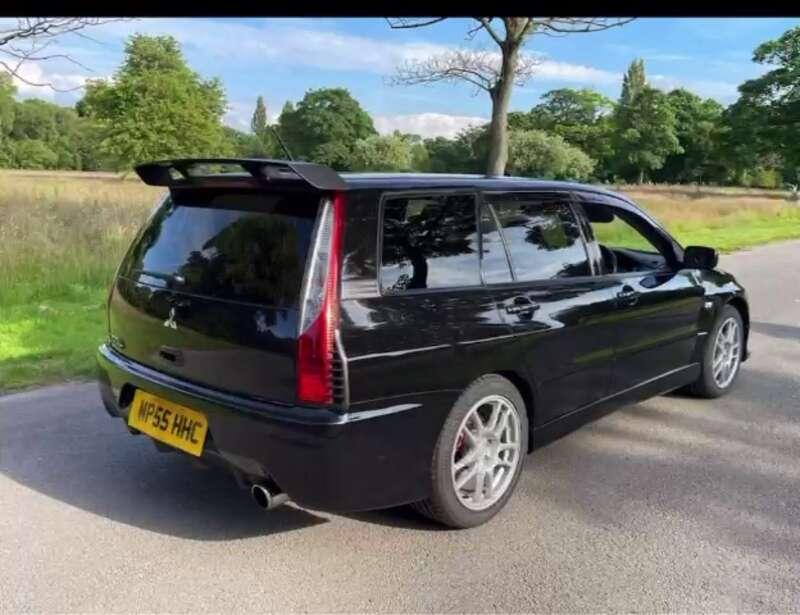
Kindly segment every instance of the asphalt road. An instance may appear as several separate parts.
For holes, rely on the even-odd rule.
[[[186,457],[158,454],[147,438],[129,436],[120,420],[111,420],[102,409],[93,384],[66,385],[0,398],[0,611],[471,611],[800,611],[800,241],[723,257],[721,266],[735,273],[748,288],[752,306],[752,359],[745,364],[735,392],[713,403],[672,394],[622,409],[530,455],[515,497],[495,521],[470,531],[442,531],[404,509],[346,516],[312,513],[289,506],[263,514],[222,470],[197,470]]]

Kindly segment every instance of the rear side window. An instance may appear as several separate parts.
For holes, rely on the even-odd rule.
[[[221,299],[284,307],[295,306],[298,301],[305,264],[320,199],[318,195],[261,193],[250,191],[215,191],[206,189],[178,194],[168,198],[150,221],[121,270],[121,275],[133,280],[157,286],[168,286],[178,291]]]
[[[397,293],[409,290],[479,285],[479,261],[475,199],[473,195],[433,195],[427,196],[392,197],[385,200],[383,206],[381,285],[384,292]]]
[[[500,223],[517,281],[530,281],[591,275],[588,257],[577,220],[565,197],[558,195],[509,194],[496,195],[487,194],[486,199],[492,206]]]

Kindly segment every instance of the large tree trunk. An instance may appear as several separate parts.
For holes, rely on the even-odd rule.
[[[508,140],[507,117],[517,64],[518,56],[518,46],[502,47],[502,63],[500,77],[496,85],[490,92],[492,103],[492,114],[489,132],[489,148],[486,171],[488,175],[504,175],[508,157]]]

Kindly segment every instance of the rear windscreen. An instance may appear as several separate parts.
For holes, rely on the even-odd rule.
[[[297,302],[320,199],[319,195],[300,193],[264,193],[249,191],[231,191],[217,192],[206,189],[201,191],[182,191],[167,198],[149,223],[123,265],[120,274],[128,279],[156,286],[168,287],[178,291],[221,299],[284,307],[295,306]]]

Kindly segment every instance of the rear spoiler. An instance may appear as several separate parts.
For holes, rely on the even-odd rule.
[[[309,162],[263,159],[211,158],[154,161],[135,166],[136,173],[147,185],[171,187],[198,186],[222,182],[255,181],[266,184],[285,183],[295,184],[301,181],[318,190],[325,191],[336,191],[345,190],[349,187],[339,174],[330,167]],[[224,167],[228,170],[221,172],[208,172],[215,166],[219,168]]]

